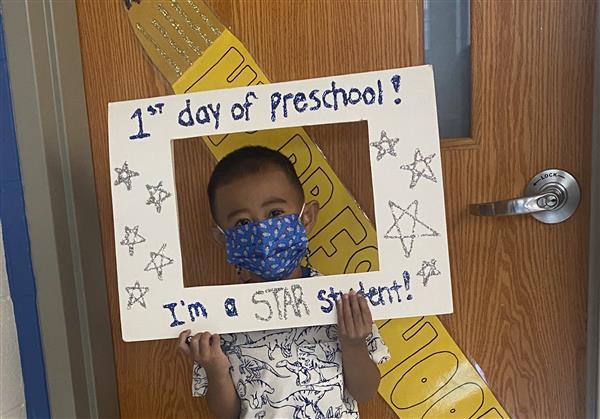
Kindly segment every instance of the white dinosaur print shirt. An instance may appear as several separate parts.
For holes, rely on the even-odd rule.
[[[357,403],[345,389],[342,371],[342,355],[337,335],[337,325],[327,325],[221,335],[221,346],[231,363],[230,373],[241,402],[240,418],[359,418]],[[367,340],[370,356],[375,363],[383,363],[390,358],[389,352],[379,334],[377,327],[373,324],[372,333]],[[194,364],[192,392],[193,396],[203,396],[207,393],[208,382],[205,370],[198,364]]]

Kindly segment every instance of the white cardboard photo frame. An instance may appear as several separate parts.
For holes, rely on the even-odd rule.
[[[118,288],[122,335],[125,342],[177,337],[182,330],[227,333],[336,323],[336,316],[331,291],[365,290],[375,320],[380,319],[452,313],[452,296],[434,83],[431,65],[415,67],[127,101],[109,104],[109,146]],[[254,284],[184,287],[171,142],[175,139],[240,132],[367,120],[380,271],[346,274]]]

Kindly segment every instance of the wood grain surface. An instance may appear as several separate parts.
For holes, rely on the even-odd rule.
[[[227,264],[225,251],[212,237],[213,224],[207,197],[207,185],[216,160],[202,141],[193,138],[174,141],[173,153],[178,204],[178,211],[184,282],[185,287],[212,285],[235,284],[239,283],[234,268]],[[317,140],[319,146],[327,157],[334,171],[342,178],[347,189],[358,199],[358,203],[370,219],[374,221],[374,210],[368,144],[367,122],[354,122],[309,127],[305,128],[312,138]],[[355,175],[358,167],[360,176]]]
[[[591,134],[593,41],[595,5],[593,1],[473,1],[472,6],[472,139],[443,142],[442,153],[455,312],[442,318],[450,332],[469,357],[481,366],[491,387],[505,408],[516,417],[578,417],[584,414],[585,386],[586,304]],[[190,363],[177,353],[175,341],[124,343],[121,339],[115,262],[107,139],[107,102],[169,94],[171,89],[137,43],[120,0],[77,1],[88,113],[109,295],[121,417],[210,417],[204,401],[191,398]],[[214,1],[207,2],[248,48],[273,82],[422,64],[421,1]],[[221,251],[205,233],[208,224],[205,186],[214,160],[197,140],[177,140],[174,147],[177,189],[191,190],[190,199],[179,201],[186,286],[196,285],[218,274],[233,281],[231,269],[223,264]],[[544,225],[529,217],[479,218],[468,215],[468,204],[520,195],[531,176],[549,166],[570,170],[582,187],[582,203],[573,218],[558,225]],[[370,217],[373,211],[364,124],[312,127],[310,133],[327,156],[333,168]],[[381,398],[361,406],[361,416],[369,418],[395,417]]]

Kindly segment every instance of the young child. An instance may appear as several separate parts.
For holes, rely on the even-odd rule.
[[[194,361],[193,380],[193,396],[207,395],[209,408],[215,416],[225,418],[323,418],[358,417],[357,401],[367,401],[376,394],[380,379],[377,364],[389,360],[389,354],[372,320],[367,300],[352,290],[339,299],[337,305],[337,325],[317,326],[231,334],[222,336],[205,332],[192,336],[189,329],[179,335],[179,348]],[[215,237],[226,249],[228,262],[236,266],[241,282],[277,281],[318,275],[309,265],[301,266],[301,260],[307,256],[308,242],[307,235],[315,225],[319,208],[317,201],[305,202],[301,184],[290,161],[280,153],[263,147],[253,146],[239,149],[226,156],[215,167],[208,185],[208,195],[212,215],[216,224]],[[269,241],[263,239],[263,232],[268,232]]]

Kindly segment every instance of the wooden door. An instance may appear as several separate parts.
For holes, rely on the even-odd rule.
[[[442,142],[442,150],[455,313],[441,318],[462,349],[479,364],[498,399],[516,417],[578,417],[584,415],[588,236],[591,137],[593,44],[595,5],[593,1],[472,1],[472,137]],[[145,55],[129,25],[122,1],[77,1],[88,111],[112,323],[120,408],[122,417],[205,417],[209,413],[203,401],[190,398],[190,364],[176,353],[175,341],[124,343],[120,337],[107,144],[107,102],[169,94],[169,86]],[[423,63],[422,8],[421,1],[272,1],[216,0],[207,2],[249,49],[273,82],[415,65]],[[582,202],[572,219],[557,225],[544,225],[528,217],[478,218],[468,214],[468,204],[518,196],[532,175],[548,167],[560,167],[574,174],[582,189]],[[369,215],[373,215],[364,142],[364,130],[351,128],[340,131],[318,126],[311,133],[340,177]],[[193,237],[181,246],[188,255],[187,272],[196,274],[221,272],[222,266],[203,263],[202,255],[213,261],[217,250],[205,241]],[[200,178],[208,176],[212,163],[206,150],[184,141],[175,147],[175,161],[195,166]],[[394,417],[394,413],[380,398],[360,408],[364,417]],[[198,203],[178,203],[192,213]],[[198,223],[203,217],[191,218],[181,223]],[[347,142],[343,150],[337,140],[343,136]]]

